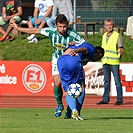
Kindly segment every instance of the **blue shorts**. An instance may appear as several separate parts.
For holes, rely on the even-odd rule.
[[[84,84],[85,82],[85,76],[83,67],[81,63],[81,60],[79,56],[64,55],[62,56],[58,59],[57,64],[60,76],[61,82],[65,92],[67,92],[68,87],[71,83],[75,83]]]
[[[35,22],[35,19],[33,18],[29,21],[31,21],[35,28],[39,27],[38,26]],[[48,17],[47,17],[43,19],[46,23],[49,18],[50,17]],[[38,16],[38,19],[42,18],[44,16]]]

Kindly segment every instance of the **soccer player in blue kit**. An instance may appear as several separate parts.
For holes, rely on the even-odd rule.
[[[63,54],[62,56],[58,58],[57,64],[60,76],[61,82],[65,92],[66,92],[66,101],[72,111],[72,118],[76,120],[83,120],[83,119],[80,114],[80,113],[83,103],[85,95],[85,76],[83,66],[83,61],[85,60],[86,62],[91,61],[98,61],[103,57],[104,53],[104,51],[102,47],[98,46],[94,47],[94,46],[86,42],[85,42],[81,44],[70,45]],[[67,90],[70,84],[73,84],[71,83],[76,83],[80,84],[82,88],[83,88],[82,93],[80,97],[75,99],[76,98],[73,98],[67,94]]]

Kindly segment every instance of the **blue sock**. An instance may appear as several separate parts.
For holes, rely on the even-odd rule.
[[[76,100],[77,99],[73,98],[67,94],[66,95],[66,101],[71,110],[76,110]]]
[[[85,89],[83,89],[82,92],[81,96],[78,98],[77,99],[77,109],[79,113],[79,115],[84,101],[85,95]]]

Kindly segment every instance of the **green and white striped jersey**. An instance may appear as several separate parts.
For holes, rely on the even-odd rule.
[[[65,35],[60,35],[57,30],[57,28],[47,27],[49,28],[42,28],[40,32],[41,34],[46,36],[50,38],[52,45],[54,49],[54,52],[52,56],[55,58],[59,58],[62,54],[64,50],[68,47],[68,42],[70,42],[74,41],[80,44],[84,42],[85,40],[80,36],[78,32],[73,29],[69,27],[68,26],[67,31]]]

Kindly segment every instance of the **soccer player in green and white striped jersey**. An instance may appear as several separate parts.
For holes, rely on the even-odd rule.
[[[16,28],[18,31],[25,32],[30,34],[34,33],[35,34],[41,34],[47,36],[51,41],[52,45],[54,49],[54,53],[52,55],[52,74],[54,82],[54,93],[58,106],[54,114],[56,117],[60,117],[63,110],[64,109],[62,101],[62,97],[63,95],[61,83],[59,73],[57,66],[57,59],[61,56],[64,51],[68,46],[70,42],[74,42],[79,43],[79,45],[83,43],[85,40],[81,37],[77,31],[69,27],[68,26],[68,22],[66,16],[63,14],[59,14],[56,18],[56,27],[53,28],[51,27],[39,29],[37,28],[21,28],[16,25],[17,24],[12,24],[12,26]],[[70,118],[71,116],[71,114],[67,113],[66,112],[66,117]]]

